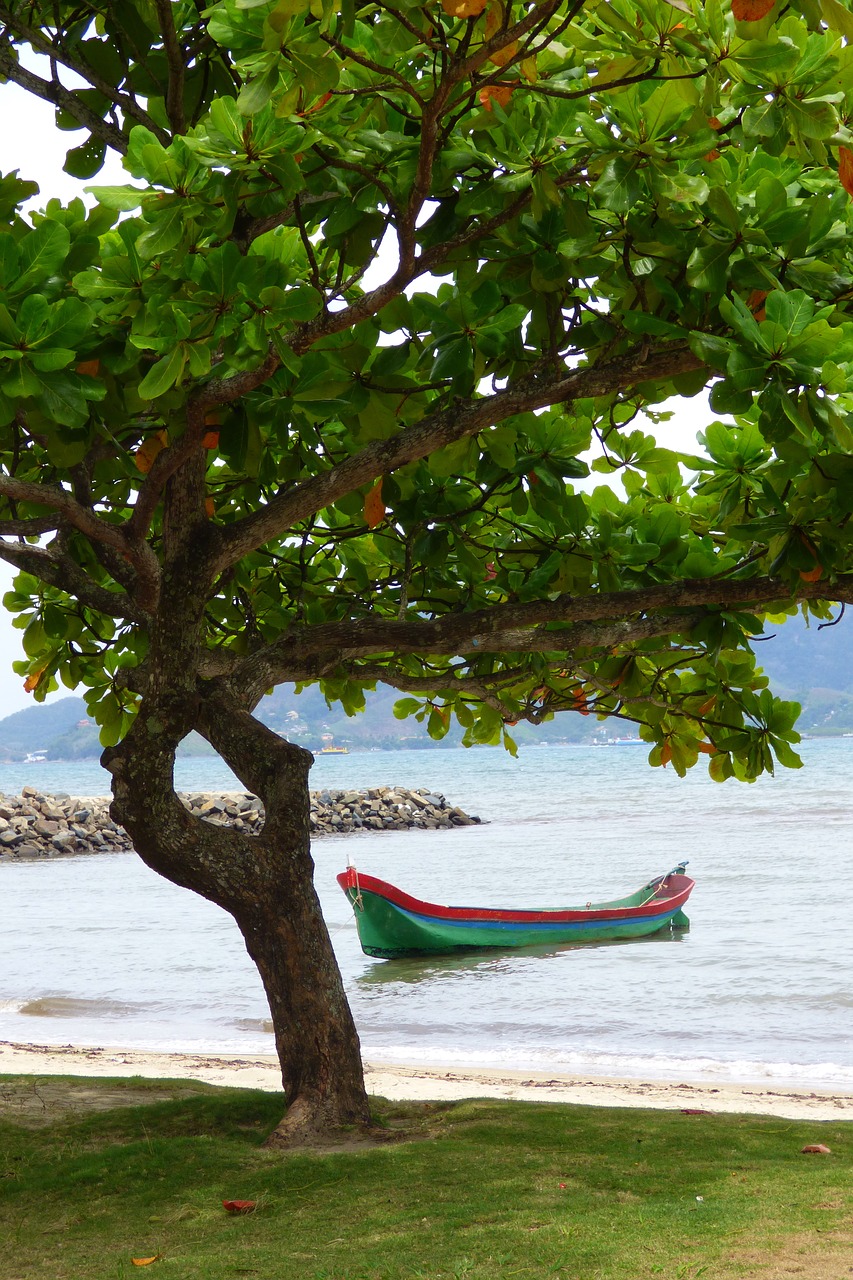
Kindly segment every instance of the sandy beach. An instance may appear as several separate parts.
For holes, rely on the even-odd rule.
[[[452,1068],[439,1065],[365,1064],[368,1092],[394,1100],[456,1100],[466,1098],[492,1098],[616,1107],[655,1108],[762,1115],[819,1121],[853,1121],[853,1094],[772,1087],[766,1084],[716,1085],[708,1083],[655,1081]],[[214,1085],[275,1090],[281,1086],[275,1057],[242,1055],[223,1056],[129,1050],[0,1042],[0,1075],[161,1078],[202,1081]]]

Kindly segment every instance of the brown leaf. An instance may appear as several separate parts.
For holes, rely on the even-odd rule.
[[[45,668],[40,669],[31,673],[26,679],[24,683],[24,691],[28,693],[33,692],[37,689],[45,672]]]
[[[382,482],[381,478],[369,492],[366,497],[364,505],[364,519],[370,529],[378,527],[384,519],[386,514],[386,509],[382,500]]]
[[[853,151],[845,147],[839,147],[839,179],[842,186],[849,194],[853,195]]]
[[[733,0],[732,9],[732,14],[736,21],[751,22],[756,22],[767,16],[773,8],[777,0]]]
[[[500,0],[494,0],[486,10],[484,35],[486,40],[492,39],[502,27],[504,19],[504,10]],[[518,50],[518,41],[516,40],[501,48],[496,50],[489,56],[489,61],[499,67],[503,67],[514,58]]]
[[[96,377],[100,369],[100,360],[97,358],[78,363],[75,367],[77,374],[86,375]]]
[[[220,435],[219,430],[209,430],[203,435],[201,443],[203,448],[207,450],[213,450],[218,448]]]
[[[746,301],[747,306],[759,322],[766,319],[766,311],[763,305],[768,295],[767,291],[755,289],[751,291]]]
[[[146,1258],[132,1258],[131,1261],[134,1266],[148,1266],[162,1258],[162,1254],[157,1254]]]
[[[495,101],[505,110],[509,105],[513,90],[513,86],[498,86],[485,86],[480,92],[478,96],[481,104],[488,111],[492,111],[492,102]]]
[[[521,71],[525,78],[529,83],[536,83],[538,76],[538,69],[536,55],[522,59],[520,65]]]
[[[477,16],[483,12],[486,7],[488,0],[442,0],[442,7],[447,15],[453,18],[467,18]]]
[[[163,429],[146,438],[136,451],[134,457],[135,466],[143,474],[147,474],[150,470],[155,458],[168,443],[168,435]]]
[[[323,94],[317,102],[313,104],[305,110],[298,113],[301,119],[312,113],[321,109],[333,97],[330,91]],[[301,162],[301,156],[296,156],[297,163]]]
[[[516,56],[519,46],[518,41],[514,41],[502,49],[497,50],[491,55],[489,60],[495,65],[502,68],[508,64]]]
[[[831,1154],[831,1149],[822,1144],[808,1144],[802,1148],[802,1153],[807,1154]]]
[[[235,1214],[245,1214],[253,1212],[255,1210],[257,1202],[248,1200],[224,1200],[222,1203],[225,1210],[230,1213]]]

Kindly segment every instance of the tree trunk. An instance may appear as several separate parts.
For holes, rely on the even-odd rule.
[[[276,896],[271,899],[264,893],[249,912],[234,913],[249,952],[261,975],[269,1003],[288,1111],[268,1140],[268,1145],[285,1145],[348,1126],[367,1126],[369,1118],[358,1039],[310,874],[301,859],[292,861],[290,874],[278,877]]]
[[[308,774],[313,758],[310,753],[280,738],[234,704],[146,697],[125,740],[104,753],[103,762],[113,775],[113,817],[125,827],[146,864],[164,877],[213,901],[234,917],[262,979],[269,1002],[288,1110],[268,1142],[274,1146],[309,1141],[343,1127],[369,1125],[369,1112],[358,1038],[314,886],[310,841]],[[263,800],[266,815],[263,833],[255,837],[196,818],[184,806],[173,789],[174,750],[191,726],[204,733],[247,787]]]

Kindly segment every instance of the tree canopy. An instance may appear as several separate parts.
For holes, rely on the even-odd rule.
[[[192,728],[205,734],[273,814],[305,785],[307,762],[283,755],[250,714],[266,690],[282,681],[313,682],[355,714],[377,680],[401,690],[400,714],[421,716],[439,738],[455,715],[471,743],[512,742],[511,725],[567,710],[635,721],[655,763],[685,771],[703,754],[717,780],[795,764],[796,707],[772,697],[749,646],[767,619],[852,599],[853,434],[848,387],[852,355],[853,15],[842,0],[576,0],[429,0],[217,0],[128,0],[111,5],[13,0],[0,5],[0,74],[56,106],[57,128],[89,131],[68,153],[68,172],[93,180],[108,147],[124,156],[128,185],[89,187],[97,201],[18,212],[34,189],[24,173],[0,183],[0,556],[21,571],[5,601],[22,629],[27,685],[38,699],[59,681],[85,687],[117,783],[116,810],[153,866],[215,898],[222,885],[205,867],[212,838],[176,813],[170,778],[175,745]],[[710,389],[711,414],[695,456],[661,448],[654,433],[669,399]],[[267,856],[233,838],[221,855],[244,868]],[[159,815],[179,823],[184,851],[155,835]]]

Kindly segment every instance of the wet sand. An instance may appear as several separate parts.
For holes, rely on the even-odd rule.
[[[822,1121],[853,1120],[853,1094],[791,1088],[763,1083],[715,1085],[708,1083],[621,1079],[576,1075],[558,1075],[470,1068],[462,1070],[436,1064],[415,1066],[402,1064],[365,1064],[367,1091],[392,1100],[456,1100],[466,1098],[491,1098],[613,1107],[655,1108],[716,1113],[736,1113]],[[215,1055],[29,1044],[0,1042],[0,1075],[108,1077],[197,1080],[216,1085],[277,1091],[281,1086],[277,1060],[268,1055]]]

